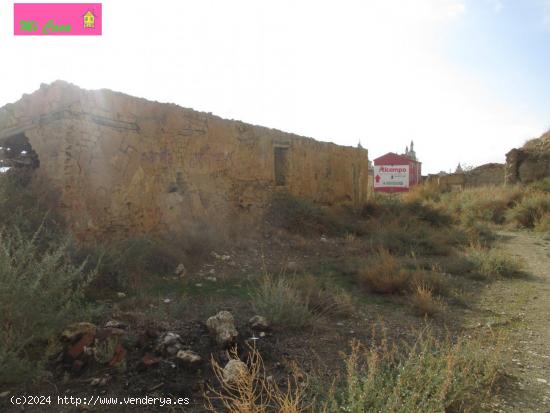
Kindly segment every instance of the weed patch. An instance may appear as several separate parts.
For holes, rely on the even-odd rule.
[[[429,329],[425,329],[412,345],[402,344],[406,351],[401,351],[395,346],[391,346],[384,340],[380,343],[373,342],[370,346],[363,346],[357,342],[353,342],[351,354],[345,357],[346,374],[342,379],[344,385],[333,387],[328,398],[318,410],[326,413],[344,411],[353,413],[374,412],[413,412],[417,413],[479,411],[482,404],[490,399],[499,371],[502,355],[500,341],[496,344],[481,337],[475,338],[463,338],[456,341],[436,339]]]
[[[266,317],[273,323],[279,326],[290,328],[299,328],[309,325],[313,319],[313,314],[309,307],[309,303],[304,298],[300,291],[295,287],[289,279],[282,277],[275,277],[271,275],[265,275],[251,294],[251,298],[253,307],[256,312]]]
[[[472,263],[474,272],[486,279],[493,279],[497,277],[512,277],[522,275],[522,264],[517,258],[511,257],[499,249],[493,248],[488,248],[478,245],[473,244],[466,252],[469,259]]]
[[[84,301],[85,290],[95,275],[94,271],[84,271],[85,264],[76,267],[70,260],[66,245],[54,246],[45,251],[38,251],[35,241],[39,234],[29,240],[24,238],[22,234],[4,235],[0,236],[0,366],[0,382],[5,383],[25,382],[37,377],[42,373],[45,360],[44,348],[46,343],[55,336],[66,323],[90,316],[90,308]]]

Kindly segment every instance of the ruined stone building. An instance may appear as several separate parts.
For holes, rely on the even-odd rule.
[[[521,148],[512,150],[506,154],[506,182],[510,184],[522,183],[527,184],[544,178],[550,176],[550,130],[539,138],[530,140]]]
[[[426,180],[428,182],[435,182],[443,190],[461,190],[468,188],[487,186],[500,186],[504,185],[504,165],[496,163],[488,163],[477,167],[470,170],[464,171],[459,163],[456,172],[451,174],[444,173],[429,175]]]
[[[366,149],[339,146],[275,130],[221,118],[170,104],[153,102],[106,90],[88,91],[58,80],[0,109],[0,145],[4,152],[3,160],[15,167],[22,162],[49,181],[60,193],[60,205],[74,233],[81,238],[96,237],[108,234],[128,235],[208,226],[220,230],[241,231],[261,216],[274,192],[285,191],[327,206],[338,205],[361,206],[367,198],[368,157]],[[15,158],[6,155],[8,149],[22,155]]]

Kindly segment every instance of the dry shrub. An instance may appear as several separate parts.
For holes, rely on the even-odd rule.
[[[433,266],[431,270],[425,270],[417,268],[411,272],[409,284],[413,293],[418,285],[425,285],[429,290],[435,294],[445,296],[449,294],[452,287],[450,279],[442,274],[437,266]]]
[[[267,378],[262,358],[256,347],[250,347],[246,362],[246,369],[240,370],[236,379],[231,382],[224,381],[223,369],[213,357],[211,362],[214,373],[221,387],[219,390],[209,386],[205,397],[207,410],[214,413],[222,412],[227,413],[296,413],[305,412],[308,408],[305,399],[305,391],[308,386],[304,383],[299,383],[300,379],[295,372],[286,380],[286,385],[283,389],[272,379]],[[238,351],[234,349],[228,353],[229,360],[239,360]]]
[[[546,177],[542,179],[534,182],[529,186],[536,191],[550,193],[550,177]]]
[[[336,288],[331,294],[331,299],[333,303],[331,309],[332,313],[338,316],[349,317],[355,314],[357,310],[356,304],[354,299],[352,295],[347,291],[340,288]]]
[[[522,188],[513,186],[488,186],[486,187],[470,188],[460,192],[449,193],[442,197],[441,202],[455,219],[459,222],[468,227],[481,222],[496,224],[500,224],[504,223],[507,210],[514,207],[524,197],[524,191]]]
[[[421,316],[433,316],[439,313],[444,309],[444,305],[441,299],[434,296],[430,287],[422,283],[417,283],[410,296],[410,305],[417,314]]]
[[[534,229],[537,231],[542,232],[550,232],[550,212],[546,213],[536,221]]]
[[[350,293],[343,289],[335,286],[325,280],[321,280],[310,274],[291,277],[265,275],[251,294],[252,304],[255,311],[265,316],[275,325],[290,328],[299,328],[313,324],[320,316],[334,316],[351,317],[356,311],[355,301]]]
[[[357,276],[359,284],[364,288],[372,292],[382,294],[392,294],[404,291],[408,286],[410,275],[409,271],[402,267],[396,258],[385,249],[379,249],[375,256],[369,260],[365,268],[359,271]]]
[[[276,325],[283,326],[289,328],[299,328],[310,324],[313,320],[314,316],[310,309],[308,301],[304,297],[303,293],[293,284],[292,280],[281,276],[275,277],[266,273],[251,294],[252,305],[255,311],[263,315]]]
[[[51,244],[49,248],[43,251],[37,247],[36,242],[40,235],[36,234],[29,239],[24,234],[0,234],[0,384],[26,382],[42,375],[46,356],[44,353],[46,345],[69,322],[85,320],[93,314],[92,307],[85,299],[85,293],[90,283],[95,275],[95,271],[84,271],[84,265],[74,265],[70,259],[66,244]]]
[[[490,402],[495,389],[495,382],[500,375],[503,356],[503,340],[499,337],[490,336],[464,337],[456,340],[446,339],[440,340],[427,328],[420,332],[416,340],[412,345],[402,342],[399,348],[395,345],[390,346],[384,338],[381,342],[375,338],[368,347],[353,341],[351,354],[344,357],[346,370],[344,377],[337,378],[325,401],[316,410],[324,413],[343,412],[355,413],[374,412],[407,412],[422,413],[445,412],[479,412],[483,403]]]
[[[437,201],[440,199],[442,191],[436,181],[429,181],[419,185],[415,186],[408,192],[403,195],[403,200],[407,202],[414,202]]]
[[[529,228],[534,228],[538,225],[540,228],[540,221],[548,220],[548,216],[550,213],[550,193],[534,192],[530,192],[525,195],[521,202],[519,202],[516,206],[507,212],[507,220],[518,227]]]
[[[493,279],[499,277],[512,277],[522,275],[523,264],[519,257],[512,257],[503,251],[495,248],[488,248],[478,244],[472,244],[466,252],[468,259],[472,262],[474,267],[473,271],[484,278],[489,279]]]
[[[357,242],[357,236],[353,233],[348,233],[350,232],[346,233],[344,237],[344,241],[348,244],[353,245]]]
[[[343,234],[347,232],[353,232],[354,228],[350,224],[345,222],[343,213],[337,214],[335,212],[322,207],[309,200],[298,197],[287,192],[275,193],[272,199],[268,210],[266,216],[267,221],[275,227],[283,228],[292,233],[299,233],[305,235],[309,235],[328,234],[332,235]]]
[[[343,289],[335,286],[325,280],[322,280],[310,274],[307,274],[293,280],[293,284],[296,289],[301,292],[304,302],[306,302],[311,312],[317,315],[332,316],[339,316],[350,317],[355,313],[356,309],[355,301],[350,293]]]
[[[13,168],[6,173],[0,173],[0,228],[4,234],[17,232],[29,239],[35,235],[39,235],[35,241],[35,245],[41,250],[47,249],[50,244],[58,242],[66,237],[65,232],[66,224],[59,210],[59,191],[55,190],[49,181],[42,176],[36,176],[32,170]]]

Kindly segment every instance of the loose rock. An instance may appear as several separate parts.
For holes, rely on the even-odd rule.
[[[236,382],[241,376],[247,373],[247,367],[245,363],[239,360],[233,359],[226,364],[223,370],[223,380],[228,384],[232,384]]]
[[[161,335],[157,342],[156,349],[157,352],[162,354],[166,356],[175,356],[179,350],[183,350],[183,344],[179,335],[172,332],[168,332]]]
[[[115,320],[109,320],[105,325],[106,328],[112,328],[121,329],[125,329],[126,327],[127,326],[123,323],[119,321]]]
[[[207,320],[206,324],[210,332],[215,335],[216,342],[223,347],[227,347],[234,343],[238,335],[238,333],[235,327],[233,315],[227,311],[220,311],[219,313],[211,317]]]
[[[178,350],[176,357],[185,365],[189,367],[194,367],[200,365],[202,362],[202,357],[196,353],[190,350],[180,350],[179,352]]]
[[[64,341],[68,341],[72,342],[81,337],[87,335],[95,336],[97,328],[94,324],[87,322],[80,322],[69,325],[62,333],[60,338]]]
[[[250,317],[249,323],[250,327],[254,330],[266,330],[269,328],[269,324],[266,318],[262,316],[258,315],[256,315],[251,318]]]

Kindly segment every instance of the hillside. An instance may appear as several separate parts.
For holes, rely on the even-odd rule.
[[[550,131],[545,133],[545,134],[538,138],[530,140],[524,145],[522,149],[529,152],[535,153],[550,154]]]

